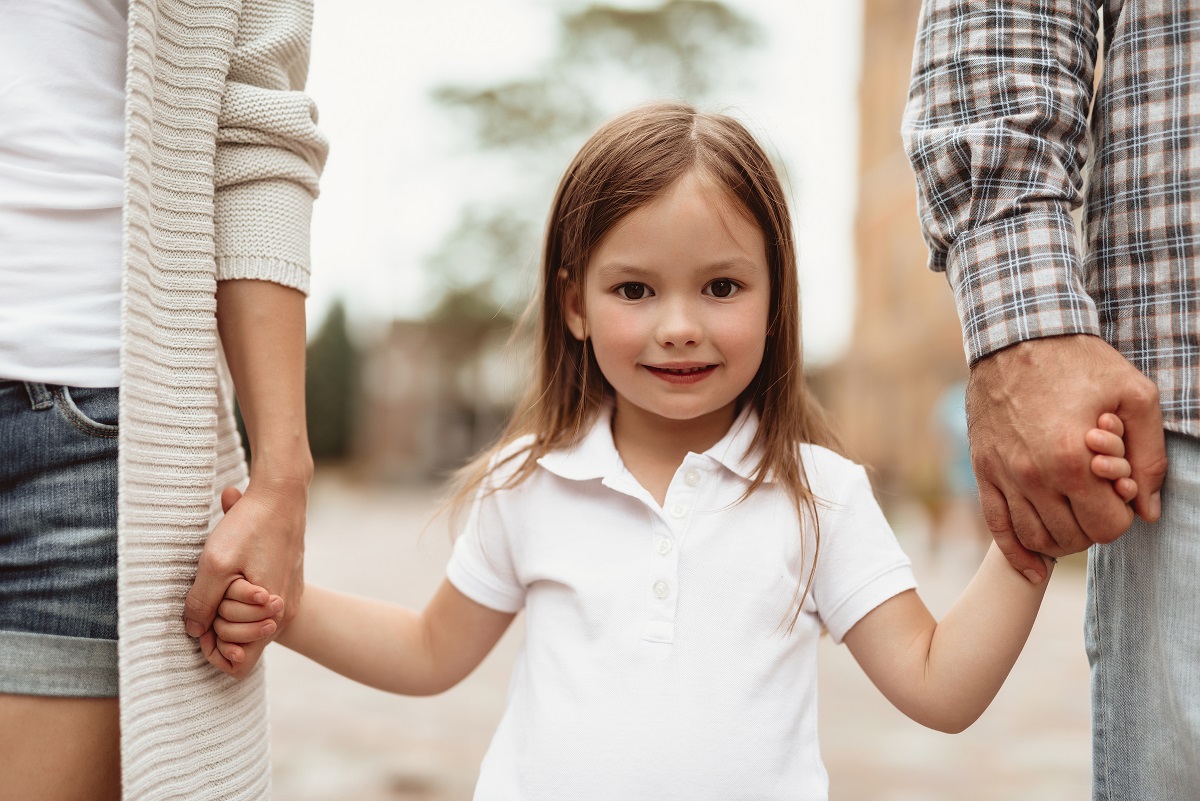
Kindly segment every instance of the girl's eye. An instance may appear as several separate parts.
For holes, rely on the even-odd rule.
[[[710,283],[707,288],[708,293],[717,298],[728,298],[735,294],[740,288],[734,281],[727,279],[719,279]]]
[[[625,283],[616,288],[617,294],[624,299],[629,300],[639,300],[651,294],[649,289],[646,285],[639,283]]]

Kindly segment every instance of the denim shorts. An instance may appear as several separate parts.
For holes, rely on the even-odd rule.
[[[117,440],[118,394],[117,388],[79,388],[0,379],[0,693],[47,696],[110,697],[117,696]]]

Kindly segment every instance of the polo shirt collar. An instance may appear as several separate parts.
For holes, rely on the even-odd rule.
[[[551,452],[538,459],[538,464],[553,473],[567,479],[582,481],[614,477],[624,472],[624,466],[615,447],[612,435],[612,403],[606,403],[599,411],[590,429],[578,443],[568,448]],[[758,451],[751,453],[750,448],[759,425],[759,417],[752,407],[747,406],[739,414],[725,435],[703,454],[747,481],[752,481],[760,456]],[[773,480],[769,474],[767,480]]]

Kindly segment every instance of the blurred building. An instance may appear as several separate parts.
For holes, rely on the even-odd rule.
[[[498,436],[522,389],[521,378],[527,374],[528,352],[517,343],[511,343],[507,321],[484,325],[442,320],[410,321],[394,320],[383,335],[363,352],[362,401],[354,449],[355,465],[371,478],[396,481],[425,481],[445,478]]]
[[[926,269],[927,252],[917,221],[914,180],[899,135],[920,4],[919,0],[863,0],[863,61],[860,91],[860,148],[859,207],[856,228],[857,271],[855,320],[851,343],[842,360],[814,377],[815,388],[833,412],[852,457],[873,467],[885,501],[893,493],[909,493],[934,506],[946,489],[943,466],[948,458],[946,438],[940,434],[936,411],[948,388],[967,377],[961,334],[951,292],[944,276]]]

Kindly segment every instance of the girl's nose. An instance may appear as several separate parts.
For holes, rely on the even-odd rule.
[[[662,305],[662,314],[659,321],[657,334],[660,346],[683,347],[699,344],[702,332],[698,316],[687,302],[670,302]]]

